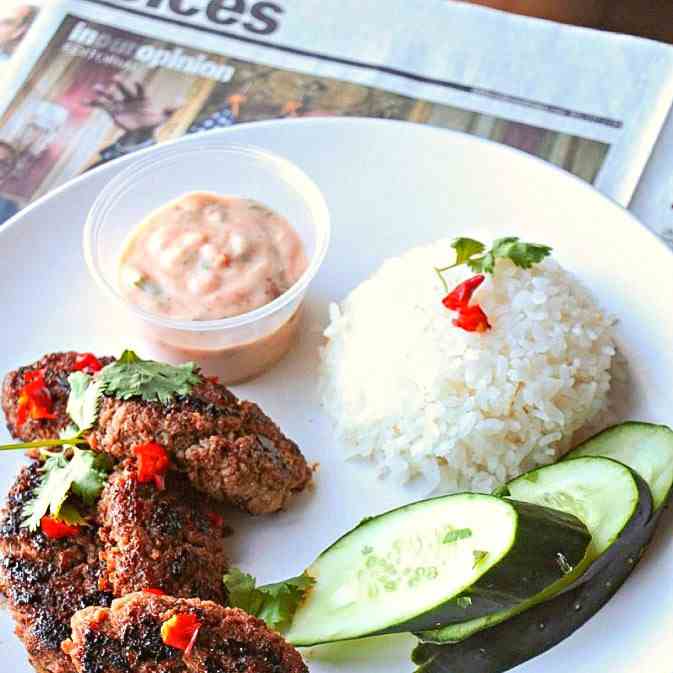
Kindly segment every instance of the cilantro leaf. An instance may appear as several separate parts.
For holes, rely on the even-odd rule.
[[[233,568],[222,578],[229,593],[229,604],[233,607],[238,607],[266,622],[270,628],[280,631],[286,629],[290,624],[295,613],[306,593],[316,581],[305,573],[301,575],[282,582],[265,585],[257,587],[255,577]]]
[[[307,590],[313,586],[315,580],[304,574],[279,583],[269,584],[258,588],[265,595],[265,599],[259,612],[258,616],[272,628],[281,631],[288,627]]]
[[[75,506],[67,502],[60,508],[59,519],[62,521],[70,525],[82,526],[86,526],[89,524],[86,520],[80,513]]]
[[[70,460],[64,453],[49,454],[42,468],[42,478],[33,497],[23,508],[23,526],[33,531],[38,529],[42,517],[49,514],[61,520],[63,507],[70,493],[77,495],[87,504],[93,504],[105,485],[111,467],[106,457],[88,450],[75,448]],[[66,516],[72,515],[71,510],[66,510]]]
[[[77,449],[69,464],[69,478],[71,482],[71,490],[76,495],[86,504],[93,504],[101,493],[112,467],[110,460],[106,455],[91,451]]]
[[[469,238],[462,237],[455,239],[450,246],[456,251],[456,259],[453,266],[457,266],[465,263],[472,257],[484,251],[485,247],[483,243]]]
[[[77,427],[74,434],[81,433],[93,427],[97,419],[102,393],[102,386],[101,381],[81,371],[70,373],[68,380],[70,390],[66,410]]]
[[[70,486],[70,482],[62,477],[67,470],[68,461],[63,454],[49,455],[42,468],[43,476],[30,501],[23,506],[22,514],[24,519],[22,526],[34,531],[39,528],[41,519],[50,511],[54,516],[58,516],[59,510],[66,500]]]
[[[100,381],[102,392],[123,400],[139,397],[146,401],[159,401],[166,404],[176,395],[186,395],[190,393],[193,385],[200,383],[202,379],[198,372],[196,364],[191,362],[176,366],[149,360],[142,360],[132,351],[126,350],[119,359],[103,368],[96,378]]]
[[[467,264],[474,273],[493,273],[497,259],[510,259],[516,266],[527,269],[540,262],[552,252],[552,248],[545,245],[520,241],[518,237],[505,237],[495,240],[492,247],[485,255],[467,260]]]
[[[513,263],[522,268],[527,269],[540,262],[551,253],[552,248],[548,246],[539,244],[523,242],[516,237],[500,238],[494,242],[492,250],[494,257],[499,258],[509,258]]]
[[[476,273],[493,273],[495,268],[495,257],[491,250],[488,253],[482,256],[468,261],[467,264],[472,271]]]
[[[229,599],[229,605],[233,607],[238,607],[256,617],[261,607],[263,601],[263,597],[261,593],[256,587],[256,581],[254,577],[234,567],[230,569],[228,573],[224,575],[223,581],[227,590]]]
[[[468,538],[472,536],[472,530],[469,528],[458,529],[449,531],[446,535],[442,541],[445,544],[452,543],[464,539]]]

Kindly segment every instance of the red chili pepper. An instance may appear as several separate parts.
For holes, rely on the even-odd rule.
[[[168,646],[185,651],[185,655],[189,656],[195,643],[202,624],[194,614],[186,613],[175,615],[163,623],[161,629],[161,633],[162,641]]]
[[[460,284],[445,297],[442,302],[445,307],[458,312],[458,317],[453,320],[454,325],[470,332],[483,332],[491,328],[486,315],[482,309],[478,304],[470,306],[469,303],[475,290],[481,285],[485,278],[481,273]]]
[[[160,589],[156,588],[147,588],[142,591],[145,593],[161,596],[166,595],[164,591]]]
[[[481,285],[485,278],[481,273],[467,280],[460,284],[445,297],[442,302],[446,308],[453,310],[457,310],[468,305],[475,290]]]
[[[165,485],[165,476],[170,464],[170,460],[165,448],[161,445],[155,442],[150,442],[133,447],[133,451],[138,460],[137,478],[140,483],[148,483],[153,481],[159,490],[163,490]]]
[[[53,404],[51,394],[45,383],[43,369],[26,372],[24,376],[25,385],[21,389],[19,393],[17,416],[17,422],[18,426],[22,426],[29,417],[33,419],[54,419],[58,417],[53,412]]]
[[[219,513],[212,511],[207,512],[207,516],[211,524],[216,528],[222,528],[224,525],[224,518]]]
[[[91,353],[83,353],[77,355],[73,369],[73,371],[85,371],[89,373],[94,373],[100,371],[103,366],[96,356]]]
[[[79,527],[75,525],[70,525],[51,516],[43,516],[40,522],[40,526],[43,533],[50,539],[60,539],[73,536],[79,534]]]
[[[452,321],[454,325],[470,332],[483,332],[491,328],[486,315],[479,305],[461,307],[458,313],[458,317]]]
[[[214,384],[218,384],[219,382],[219,377],[217,376],[211,376],[209,377],[205,377],[205,381],[206,380]]]

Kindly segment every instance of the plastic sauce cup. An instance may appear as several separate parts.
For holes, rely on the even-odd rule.
[[[206,142],[201,146],[179,143],[159,147],[144,157],[134,161],[105,186],[91,208],[84,229],[84,254],[89,269],[97,284],[132,315],[144,338],[152,344],[163,359],[176,362],[195,360],[207,374],[218,376],[224,384],[238,383],[258,376],[280,360],[294,342],[300,321],[302,303],[307,290],[325,258],[330,238],[330,217],[325,200],[315,183],[290,161],[258,148],[232,145],[221,142]],[[129,235],[151,212],[185,194],[193,191],[204,191],[257,200],[286,218],[301,237],[308,261],[308,268],[294,285],[270,303],[242,315],[216,320],[175,320],[151,313],[128,301],[119,288],[119,259]]]

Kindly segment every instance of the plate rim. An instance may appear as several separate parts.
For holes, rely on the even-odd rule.
[[[668,254],[673,254],[673,249],[669,246],[624,206],[611,197],[598,190],[594,185],[571,173],[541,158],[505,144],[461,131],[401,120],[346,116],[288,119],[273,119],[237,124],[230,127],[199,132],[166,141],[113,160],[73,178],[32,202],[0,226],[0,241],[9,231],[13,233],[24,217],[41,208],[53,199],[74,188],[91,177],[115,168],[121,169],[135,161],[142,160],[160,147],[181,144],[188,144],[205,138],[214,140],[225,139],[232,130],[253,124],[257,127],[283,128],[289,126],[317,127],[334,125],[348,127],[356,126],[413,128],[414,132],[452,136],[469,145],[482,146],[493,152],[535,164],[537,168],[572,184],[621,214]]]

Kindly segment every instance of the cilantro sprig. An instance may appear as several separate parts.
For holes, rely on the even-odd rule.
[[[201,382],[202,378],[198,373],[197,365],[192,362],[179,365],[171,365],[149,360],[141,360],[132,350],[126,350],[118,360],[106,366],[96,377],[104,394],[123,400],[138,397],[146,401],[158,401],[166,404],[176,395],[186,395],[190,393],[193,386]]]
[[[109,459],[103,454],[99,454],[89,450],[74,448],[71,457],[63,453],[43,452],[46,459],[41,469],[42,476],[33,498],[23,507],[23,526],[34,532],[39,528],[42,517],[47,514],[71,524],[82,525],[84,519],[72,503],[66,502],[71,493],[77,496],[87,505],[93,504],[100,494],[107,480],[111,467]]]
[[[61,431],[59,438],[0,445],[0,451],[27,449],[42,449],[43,464],[41,468],[42,475],[33,497],[23,508],[23,525],[33,531],[38,530],[42,518],[48,514],[62,521],[75,525],[85,525],[85,519],[73,504],[68,500],[71,494],[77,496],[87,505],[93,504],[104,487],[112,465],[106,456],[81,447],[87,444],[86,434],[96,423],[103,394],[123,400],[138,397],[146,401],[168,402],[176,395],[190,394],[192,386],[202,381],[194,362],[177,366],[141,359],[132,351],[126,350],[118,360],[109,364],[94,376],[81,371],[72,372],[68,378],[70,392],[66,409],[73,423]],[[265,611],[277,604],[279,610],[291,600],[291,591],[282,587],[275,589],[271,586],[259,590],[273,597]],[[62,452],[51,452],[47,449],[60,447]],[[279,615],[270,614],[269,618],[277,620]],[[298,588],[289,581],[288,586]]]
[[[238,607],[252,615],[262,619],[271,629],[282,631],[288,628],[297,609],[303,600],[306,593],[315,584],[315,580],[305,573],[301,575],[282,582],[264,585],[257,587],[255,578],[234,567],[222,578],[229,595],[229,606]]]
[[[441,280],[447,292],[449,288],[442,274],[447,271],[458,266],[465,264],[475,273],[493,273],[497,259],[508,259],[520,268],[527,269],[540,262],[552,252],[552,248],[546,245],[521,241],[518,237],[507,237],[496,239],[488,251],[482,242],[470,238],[463,237],[454,239],[451,245],[457,255],[454,263],[445,267],[435,267],[436,272]]]

